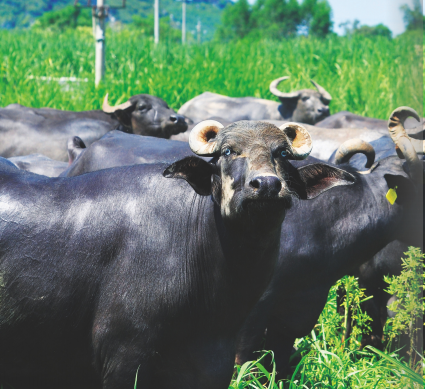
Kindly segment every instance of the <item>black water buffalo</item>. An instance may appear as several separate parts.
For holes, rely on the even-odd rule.
[[[314,146],[311,155],[319,159],[326,161],[333,156],[333,154],[342,143],[350,139],[357,138],[370,143],[373,142],[374,147],[381,149],[383,146],[387,151],[388,147],[394,148],[393,144],[389,146],[391,141],[388,135],[388,129],[378,129],[372,130],[368,129],[348,128],[341,128],[336,131],[331,129],[319,127],[315,125],[302,124],[309,132],[312,138]],[[171,136],[170,139],[186,142],[188,141],[190,135],[191,125],[189,125],[189,129],[185,132]],[[282,120],[269,120],[263,120],[278,126],[280,126],[287,122]],[[213,119],[230,124],[230,122],[218,117],[214,117]],[[382,141],[377,142],[381,137]]]
[[[74,176],[89,172],[112,167],[148,163],[168,162],[171,163],[177,160],[193,154],[188,143],[156,138],[147,136],[140,136],[129,134],[114,130],[108,133],[87,148],[79,138],[75,137],[68,142],[69,166],[61,172],[61,176]]]
[[[118,131],[111,131],[86,149],[83,143],[69,141],[68,152],[75,155],[74,159],[70,155],[70,166],[61,174],[66,177],[106,168],[141,163],[153,163],[165,161],[174,162],[177,158],[193,155],[187,143],[149,137],[139,137]],[[353,130],[346,130],[335,132],[311,126],[305,125],[309,132],[313,141],[313,147],[311,155],[325,161],[331,158],[333,163],[336,150],[345,140],[357,135],[360,139],[373,140],[371,144],[375,147],[379,156],[395,154],[395,147],[390,137],[383,135],[385,131]],[[364,155],[356,155],[352,159],[357,169],[362,170],[364,165]],[[285,125],[280,121],[269,121],[278,126]],[[185,133],[188,137],[191,133]]]
[[[285,268],[289,267],[287,277],[298,283],[297,288],[283,287],[282,291],[276,290],[279,305],[276,309],[284,317],[287,309],[289,313],[288,319],[295,327],[306,319],[306,327],[298,327],[311,329],[324,306],[329,288],[338,278],[353,271],[362,263],[373,257],[376,252],[394,239],[395,234],[400,234],[404,227],[402,219],[408,220],[411,210],[416,206],[414,202],[406,209],[408,194],[414,187],[412,181],[401,167],[402,162],[396,157],[379,163],[383,165],[373,166],[375,151],[370,155],[370,144],[368,149],[360,148],[355,152],[365,153],[369,161],[368,167],[374,169],[370,172],[357,173],[357,183],[355,187],[340,188],[306,204],[300,204],[305,217],[302,221],[297,220],[298,209],[290,209],[282,230],[280,260],[281,266]],[[122,151],[120,141],[110,145],[106,142],[101,148],[102,152],[90,154],[90,148],[85,155],[89,163],[85,165],[77,160],[74,172],[81,174],[88,171],[86,166],[102,168],[112,163],[120,164],[127,154]],[[270,322],[266,321],[250,331],[245,330],[245,334],[242,338],[239,362],[256,356],[246,350],[254,344],[260,349],[261,345],[255,341],[263,336],[265,327]],[[172,156],[168,148],[158,145],[164,141],[168,147],[180,143],[157,139],[150,143],[151,148],[144,148],[142,153],[144,160],[151,163]],[[375,156],[380,159],[395,154],[394,142],[389,137],[376,141],[380,151]],[[392,207],[386,202],[385,195],[389,187],[393,187],[399,182],[403,202]],[[279,368],[283,370],[287,349],[283,355],[277,351]],[[258,307],[257,315],[262,315],[267,311],[270,300]],[[364,169],[365,160],[358,160],[354,157],[356,169]],[[346,156],[353,157],[353,150],[343,146],[338,152],[345,150]],[[290,258],[300,267],[295,266],[295,272],[291,273]],[[410,239],[418,245],[420,239],[413,234]],[[287,280],[278,278],[276,283],[284,285]],[[132,160],[125,159],[125,163],[138,163],[136,158]],[[324,260],[328,264],[319,272],[317,268],[322,266]],[[305,162],[319,162],[310,156]],[[293,339],[288,339],[286,346],[292,346]],[[344,162],[345,156],[340,156],[338,163]],[[371,245],[367,244],[375,238],[377,244]],[[329,272],[322,282],[322,272]],[[267,345],[271,347],[274,341],[270,338]],[[353,172],[352,165],[343,167]],[[352,236],[346,232],[350,229],[354,230]],[[288,305],[294,295],[294,305]],[[305,282],[298,282],[305,277],[309,279]],[[182,156],[187,151],[181,147]],[[296,233],[305,229],[306,234]],[[122,140],[130,135],[122,134]],[[391,140],[392,145],[388,145],[387,139]],[[387,234],[393,228],[394,234]],[[385,249],[376,256],[384,254]],[[391,207],[397,211],[391,213]],[[254,315],[252,322],[258,318]],[[312,278],[311,288],[308,286]],[[366,235],[368,240],[362,240]],[[283,269],[276,274],[282,274]],[[121,151],[115,153],[116,148]],[[376,194],[378,199],[373,199]]]
[[[12,157],[8,159],[13,163],[20,169],[24,170],[38,174],[43,175],[50,177],[57,177],[68,167],[68,163],[64,162],[58,161],[53,160],[40,154],[33,154],[28,156],[16,157]]]
[[[0,373],[1,381],[17,388],[127,388],[133,385],[138,371],[138,385],[147,388],[227,388],[233,372],[236,335],[245,318],[269,282],[278,253],[281,225],[293,198],[311,199],[333,186],[353,184],[353,176],[337,168],[316,164],[294,169],[288,159],[304,159],[312,148],[308,132],[296,124],[278,128],[267,123],[239,122],[223,129],[219,123],[210,121],[199,125],[192,133],[190,144],[193,153],[214,158],[210,163],[194,156],[169,164],[136,165],[103,170],[69,178],[49,178],[18,170],[8,160],[6,170],[0,169]]]
[[[281,92],[277,88],[280,82],[290,77],[282,77],[271,82],[270,87],[270,92],[277,97],[278,97],[281,103],[263,99],[251,97],[245,97],[239,98],[229,97],[210,92],[206,92],[188,101],[177,112],[190,118],[196,123],[214,116],[219,116],[228,121],[233,122],[240,120],[263,120],[267,119],[278,120],[289,120],[309,124],[313,124],[329,116],[329,104],[332,98],[330,94],[322,87],[313,81],[311,81],[318,91],[305,89],[288,93]]]
[[[79,136],[87,146],[115,128],[125,132],[167,138],[174,134],[186,131],[187,127],[184,117],[175,113],[164,101],[156,97],[148,95],[135,95],[129,101],[114,107],[109,106],[106,95],[103,107],[103,111],[90,111],[78,112],[64,111],[46,108],[35,109],[14,104],[0,110],[0,155],[7,158],[38,153],[59,161],[67,161],[66,148],[67,140],[74,135]]]
[[[340,111],[340,112],[333,114],[322,120],[316,123],[317,127],[333,129],[348,129],[355,128],[353,129],[387,130],[387,121],[385,120],[367,117],[355,114],[348,111]],[[418,123],[413,119],[406,119],[405,128],[409,134],[418,132],[421,128],[418,128]],[[422,125],[424,122],[422,119]]]
[[[255,358],[255,350],[265,349],[273,350],[278,371],[285,371],[295,338],[306,336],[313,328],[326,302],[329,289],[339,278],[354,271],[364,262],[371,258],[393,241],[398,240],[406,244],[418,246],[422,245],[422,210],[423,204],[422,188],[423,164],[418,158],[409,138],[400,131],[406,116],[412,115],[419,119],[414,111],[403,108],[393,112],[390,123],[397,146],[404,150],[407,162],[403,163],[396,155],[377,162],[366,174],[357,174],[349,164],[339,166],[356,176],[356,183],[349,187],[340,187],[308,203],[293,207],[287,214],[283,225],[279,258],[270,285],[248,318],[240,334],[237,357],[238,364]],[[396,187],[398,196],[396,201],[392,206],[385,197],[388,190]],[[265,345],[261,343],[267,328],[267,335]]]
[[[103,112],[111,115],[119,121],[120,125],[119,129],[125,132],[162,138],[170,138],[170,136],[186,131],[188,126],[185,117],[172,110],[165,101],[157,97],[145,94],[141,94],[133,96],[126,102],[116,106],[111,107],[108,102],[108,93],[105,97],[103,105]]]

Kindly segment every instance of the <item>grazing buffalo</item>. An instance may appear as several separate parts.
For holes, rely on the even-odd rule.
[[[350,165],[344,163],[340,167],[354,174],[356,182],[353,186],[336,188],[322,196],[298,207],[294,206],[287,214],[283,225],[279,257],[271,283],[245,323],[238,344],[237,362],[242,363],[255,357],[255,350],[265,349],[273,350],[278,371],[285,372],[295,338],[306,336],[313,328],[326,302],[329,289],[339,278],[352,272],[394,240],[417,246],[422,244],[422,188],[423,164],[417,157],[415,149],[421,146],[406,136],[402,124],[407,116],[419,117],[414,111],[403,107],[393,112],[390,121],[390,128],[393,138],[406,157],[406,164],[395,155],[380,161],[364,174],[356,173]],[[386,198],[386,194],[390,188],[396,188],[398,196],[395,204],[390,204]],[[265,345],[261,342],[267,329]]]
[[[37,109],[24,107],[14,104],[0,110],[0,155],[7,158],[38,153],[59,161],[67,161],[66,148],[67,140],[74,135],[79,136],[87,146],[116,127],[124,132],[168,138],[173,134],[186,131],[187,127],[184,117],[175,113],[164,101],[156,97],[148,95],[135,95],[129,101],[114,107],[109,106],[106,95],[103,107],[104,112],[100,111],[70,112],[46,108]]]
[[[188,101],[177,112],[191,119],[195,123],[215,116],[219,116],[228,121],[233,122],[240,120],[263,120],[267,119],[276,120],[289,120],[309,124],[313,124],[329,116],[329,104],[332,98],[330,94],[322,87],[313,81],[311,81],[318,91],[305,89],[288,93],[281,92],[277,88],[280,82],[290,77],[282,77],[271,82],[270,87],[270,92],[277,97],[278,97],[281,103],[263,99],[251,97],[233,98],[209,92],[204,93]]]
[[[189,142],[193,153],[214,158],[210,163],[195,156],[185,158],[172,164],[143,164],[103,170],[75,177],[49,178],[18,170],[12,166],[0,171],[0,380],[16,388],[127,388],[133,386],[138,372],[138,386],[150,388],[227,388],[233,372],[236,336],[244,320],[268,284],[278,255],[282,221],[294,198],[310,199],[335,186],[353,184],[353,175],[340,169],[322,164],[313,164],[296,169],[288,161],[306,158],[311,149],[311,140],[306,130],[294,123],[278,128],[268,123],[239,122],[223,129],[219,122],[206,121],[194,129]]]
[[[34,154],[26,156],[8,158],[13,163],[20,169],[35,173],[40,175],[44,175],[50,177],[58,177],[68,166],[67,162],[56,161],[44,156],[40,154]]]

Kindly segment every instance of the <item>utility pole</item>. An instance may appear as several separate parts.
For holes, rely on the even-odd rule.
[[[95,47],[95,86],[97,87],[104,78],[105,72],[105,13],[104,0],[97,0],[97,5],[96,9],[93,8],[92,18],[94,27]]]
[[[201,22],[199,18],[198,21],[196,28],[197,30],[197,39],[199,45],[201,42]]]
[[[183,0],[182,5],[182,44],[185,44],[186,42],[186,0]]]
[[[159,42],[159,0],[155,0],[154,3],[154,40],[155,44],[158,44]]]
[[[107,18],[109,14],[109,9],[115,8],[113,9],[125,8],[126,0],[122,0],[122,6],[111,6],[105,5],[104,0],[97,0],[97,4],[92,6],[91,4],[91,0],[87,0],[87,4],[81,7],[92,7],[92,13],[93,33],[95,40],[95,86],[97,87],[104,78],[105,74],[105,18]],[[74,0],[74,6],[78,6],[78,0]]]

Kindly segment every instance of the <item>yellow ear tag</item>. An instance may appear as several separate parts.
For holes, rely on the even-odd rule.
[[[389,189],[386,195],[386,198],[392,206],[394,204],[397,198],[397,194],[396,192],[397,186],[393,189]]]

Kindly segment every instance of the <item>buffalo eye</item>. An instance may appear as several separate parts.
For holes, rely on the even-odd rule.
[[[302,97],[302,101],[306,101],[311,97],[307,96],[303,96],[305,97]]]
[[[230,148],[226,148],[225,150],[224,148],[223,154],[224,156],[228,156],[231,155],[232,151]]]
[[[140,105],[138,108],[139,111],[142,112],[147,111],[147,106],[145,105]]]

